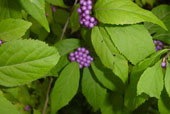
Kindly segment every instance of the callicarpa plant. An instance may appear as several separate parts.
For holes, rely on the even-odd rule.
[[[0,0],[0,114],[170,114],[170,23],[170,2],[167,0]]]

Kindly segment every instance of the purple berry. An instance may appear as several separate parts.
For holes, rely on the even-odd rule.
[[[84,11],[87,9],[86,6],[82,6],[81,10],[82,9]]]
[[[90,65],[86,63],[85,62],[84,66],[87,67]]]
[[[74,55],[73,51],[71,54],[70,52],[70,57],[73,57]]]
[[[89,54],[89,51],[87,50],[84,51],[86,52],[84,53]]]
[[[79,57],[79,55],[75,55],[75,58],[78,59]]]
[[[86,63],[89,64],[92,62],[89,60],[87,60]]]
[[[84,13],[88,15],[90,14],[90,11],[89,10],[85,10],[85,12]]]
[[[25,112],[26,111],[30,110],[30,106],[28,105],[24,107]]]
[[[92,24],[91,22],[89,25],[89,28],[93,28],[94,26],[93,22]]]
[[[162,62],[161,64],[162,68],[166,68],[166,62]]]
[[[92,6],[90,5],[86,7],[88,8],[86,9],[91,10],[92,8]]]
[[[90,60],[93,61],[93,58],[91,56]]]
[[[81,21],[80,19],[79,22],[82,26],[83,22],[82,19]]]
[[[75,57],[70,57],[70,61],[72,62],[75,61]]]
[[[75,51],[74,54],[77,55],[78,55],[78,51]]]
[[[2,44],[2,40],[0,40],[0,46]]]
[[[78,13],[81,13],[82,11],[79,7],[77,10]]]
[[[157,40],[152,41],[154,42],[155,45],[157,42]]]
[[[52,12],[56,12],[56,8],[54,7],[52,7]]]
[[[85,0],[82,5],[86,6],[87,4],[87,2]]]
[[[93,18],[92,16],[90,19],[91,22],[94,22],[95,20],[94,16]]]
[[[88,5],[91,5],[93,3],[91,2],[93,1],[89,0],[87,2]]]
[[[91,57],[89,56],[86,57],[88,58],[86,59],[91,60]]]
[[[80,60],[83,60],[83,57],[79,57]]]
[[[84,24],[87,28],[89,25],[89,21],[85,21]]]
[[[87,57],[87,54],[83,54],[82,57],[85,58]]]
[[[79,68],[82,69],[83,67],[83,65],[81,64],[79,64]]]
[[[85,52],[87,50],[84,48],[82,48],[82,52]]]
[[[77,59],[76,62],[80,63],[82,61],[79,59]]]

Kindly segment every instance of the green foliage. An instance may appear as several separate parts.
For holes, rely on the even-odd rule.
[[[112,53],[111,51],[106,44],[104,40],[105,36],[104,38],[102,32],[105,32],[99,29],[101,28],[97,27],[94,27],[92,31],[92,43],[95,50],[104,65],[112,70],[124,83],[127,81],[128,75],[128,65],[126,60],[119,54]]]
[[[142,60],[155,51],[153,42],[151,37],[148,32],[144,27],[143,25],[133,25],[129,26],[120,26],[110,27],[106,27],[106,29],[108,33],[111,37],[111,39],[120,52],[121,53],[131,62],[134,64],[135,64]],[[135,49],[134,47],[135,45]]]
[[[153,34],[154,34],[153,37],[155,39],[163,41],[169,44],[170,44],[170,35],[169,31],[167,31],[166,31],[160,27],[154,24],[150,23],[145,23],[145,25],[152,35]],[[170,6],[168,5],[161,5],[159,6],[154,8],[152,11],[157,17],[158,15],[158,18],[162,20],[166,26],[167,26],[168,30],[170,30]]]
[[[137,88],[137,94],[139,95],[143,93],[145,93],[151,97],[155,97],[159,99],[162,91],[163,89],[163,75],[161,65],[161,61],[157,62],[159,63],[155,63],[157,64],[152,67],[148,68],[147,68],[141,76],[138,83]]]
[[[99,109],[103,103],[104,100],[106,95],[106,89],[102,88],[95,80],[93,76],[93,75],[88,68],[85,68],[83,72],[82,85],[82,92],[83,94],[86,98],[90,105],[92,105],[92,107],[93,107],[95,111]]]
[[[13,114],[19,114],[19,113],[15,107],[15,106],[11,104],[13,103],[11,103],[1,95],[0,96],[0,109],[2,114],[10,114],[8,113]]]
[[[52,88],[51,99],[51,113],[54,114],[60,109],[69,103],[72,98],[74,97],[77,92],[79,84],[80,75],[79,71],[79,67],[77,63],[73,62],[74,63],[70,63],[68,66],[67,65],[61,73],[59,77],[55,83],[53,90]]]
[[[151,22],[159,25],[166,30],[167,30],[166,26],[164,25],[162,21],[161,21],[154,15],[150,12],[146,10],[142,9],[132,2],[133,1],[127,0],[98,0],[95,6],[95,14],[97,18],[100,21],[107,24],[114,24],[118,25],[127,24],[134,24],[147,21],[147,22]]]
[[[64,4],[64,1],[62,0],[46,0],[47,2],[57,6],[59,6],[64,8],[68,7]]]
[[[13,18],[18,19],[22,18],[21,11],[21,9],[19,5],[17,0],[0,0],[0,15],[1,13],[0,17],[0,21],[4,20],[2,19]]]
[[[34,0],[19,0],[22,6],[25,10],[26,11],[34,18],[49,32],[50,31],[49,27],[48,22],[45,16],[45,9],[43,8],[44,6],[42,8],[42,4],[44,5],[45,3],[42,2],[46,2],[43,0],[38,0],[40,1]]]
[[[46,44],[40,41],[36,40],[15,40],[2,45],[0,48],[0,54],[1,52],[0,59],[0,85],[8,86],[8,87],[12,86],[16,86],[21,85],[28,83],[32,81],[40,78],[45,74],[53,67],[55,66],[58,61],[59,57],[58,51],[53,47],[50,47]],[[4,51],[5,49],[5,53]]]
[[[1,27],[0,25],[0,40],[8,41],[18,39],[22,37],[29,28],[31,25],[31,23],[29,22],[18,19],[7,19],[0,22]]]

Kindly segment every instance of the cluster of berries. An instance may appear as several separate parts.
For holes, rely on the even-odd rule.
[[[155,47],[156,51],[162,50],[163,48],[163,43],[162,42],[158,40],[154,40],[154,43],[156,47],[156,49]],[[166,68],[166,61],[162,61],[161,66],[162,68]]]
[[[90,15],[92,8],[92,1],[90,0],[80,0],[80,8],[77,9],[77,11],[79,14],[79,19],[80,17],[79,23],[85,27],[90,28],[88,29],[95,27],[93,26],[97,25],[98,22],[96,18],[95,17],[91,17]]]
[[[79,62],[79,68],[82,69],[84,67],[89,67],[91,63],[93,60],[93,59],[89,54],[89,50],[86,49],[82,47],[83,48],[79,47],[76,51],[70,53],[69,55],[69,59],[71,62],[76,61],[78,64]]]
[[[163,43],[161,41],[155,40],[154,39],[154,43],[156,47],[156,51],[162,50],[163,48]]]

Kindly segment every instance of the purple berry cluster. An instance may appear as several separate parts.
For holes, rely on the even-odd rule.
[[[69,54],[69,59],[71,62],[76,61],[78,64],[79,62],[79,68],[82,69],[84,67],[89,67],[91,63],[93,60],[93,59],[89,54],[89,50],[86,49],[82,47],[79,47],[77,50]]]
[[[155,40],[154,39],[154,43],[156,47],[156,51],[162,50],[163,48],[163,43],[161,41]]]
[[[95,27],[93,26],[97,25],[98,22],[96,18],[91,16],[90,15],[92,8],[92,0],[80,0],[80,8],[77,9],[77,11],[79,14],[79,19],[80,17],[79,23],[85,27],[90,28],[88,29]]]

